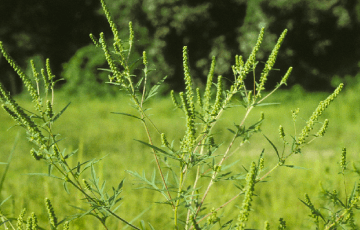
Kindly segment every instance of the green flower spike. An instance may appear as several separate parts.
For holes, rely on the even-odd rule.
[[[33,226],[32,218],[30,215],[27,219],[26,230],[32,230]]]
[[[38,220],[34,212],[32,212],[31,217],[32,226],[31,230],[37,230],[38,228]]]
[[[63,230],[69,230],[69,223],[70,222],[66,221],[63,226]]]
[[[39,74],[36,69],[35,66],[34,61],[32,60],[30,60],[31,67],[34,79],[36,83],[37,89],[37,94],[40,95],[39,80]]]
[[[287,72],[282,79],[280,83],[281,86],[283,84],[286,85],[288,84],[286,83],[288,78],[289,78],[289,77],[291,73],[293,68],[291,67],[290,67]]]
[[[161,133],[161,139],[162,145],[168,148],[170,148],[170,145],[164,133]]]
[[[264,228],[264,230],[270,230],[270,225],[268,221],[265,221]]]
[[[285,29],[279,38],[276,45],[275,46],[270,55],[261,74],[260,80],[256,90],[257,90],[257,97],[261,97],[261,91],[265,89],[265,87],[264,86],[267,80],[267,77],[269,73],[272,69],[276,61],[276,58],[278,54],[278,52],[283,41],[287,32]],[[291,69],[291,67],[284,76],[283,81],[285,77],[285,83],[287,78],[290,75]]]
[[[202,99],[200,93],[200,88],[196,88],[196,90],[197,102],[200,107],[204,106],[203,105]]]
[[[53,110],[53,109],[51,101],[47,100],[46,103],[47,108],[46,109],[46,114],[50,120],[54,115]]]
[[[186,133],[184,138],[181,142],[182,149],[186,152],[191,152],[192,147],[195,142],[195,123],[190,109],[188,104],[187,103],[183,92],[179,92],[181,93],[179,94],[182,102],[182,107],[183,107],[186,118],[186,124],[187,128]]]
[[[48,76],[46,74],[45,69],[41,69],[41,74],[43,78],[44,83],[44,87],[47,91],[48,90],[50,85]]]
[[[330,120],[326,119],[323,124],[323,125],[316,135],[314,136],[320,137],[324,136],[325,133],[329,123],[329,121]]]
[[[338,95],[341,91],[343,87],[343,84],[341,83],[330,96],[323,101],[321,101],[316,109],[313,113],[309,120],[307,121],[306,125],[303,129],[298,140],[298,145],[305,143],[305,140],[308,136],[310,132],[313,128],[314,124],[322,114],[323,112],[329,105]]]
[[[0,50],[6,60],[15,71],[21,79],[23,82],[29,93],[35,102],[39,99],[39,96],[36,89],[34,87],[29,77],[25,75],[25,74],[20,68],[17,64],[10,56],[6,51],[4,47],[2,42],[0,40]]]
[[[175,107],[180,108],[181,108],[181,106],[177,100],[176,101],[174,90],[171,90],[170,94],[171,96],[172,101]]]
[[[114,80],[118,83],[122,83],[122,76],[120,72],[114,62],[111,56],[105,41],[105,38],[103,33],[101,33],[100,36],[100,43],[104,52],[105,56],[106,59],[111,70],[113,74],[113,76],[111,77],[109,77],[110,82],[113,82]]]
[[[346,148],[343,148],[342,151],[340,165],[343,171],[346,169]]]
[[[46,60],[46,68],[49,81],[52,82],[53,85],[53,79],[55,76],[54,74],[53,76],[50,65],[50,60],[48,57]],[[53,86],[54,85],[50,86],[53,87]]]
[[[291,113],[292,111],[292,117],[294,122],[296,122],[296,119],[300,109],[298,107],[294,112],[292,109]]]
[[[218,76],[218,80],[217,89],[216,98],[214,103],[213,108],[211,115],[213,116],[217,116],[221,108],[222,98],[223,84],[222,79],[222,75]]]
[[[255,162],[252,162],[251,167],[246,177],[246,183],[247,181],[246,188],[244,198],[240,214],[238,218],[238,222],[236,228],[236,230],[241,230],[245,229],[246,223],[248,220],[252,199],[252,197],[254,194],[255,183],[256,175],[256,166]]]
[[[183,49],[183,65],[185,78],[186,92],[185,90],[187,105],[188,103],[189,107],[190,116],[194,116],[195,109],[194,106],[194,98],[193,91],[192,80],[190,74],[189,62],[187,46],[184,46]]]
[[[54,211],[53,207],[49,199],[47,198],[45,198],[45,202],[49,217],[50,224],[51,224],[53,228],[56,228],[58,223],[57,222],[57,218]]]
[[[40,160],[43,159],[43,155],[41,153],[39,154],[35,149],[31,149],[30,152],[31,156],[36,160]]]
[[[96,47],[101,48],[101,45],[98,40],[94,35],[90,33],[89,36],[90,38],[93,42]]]
[[[148,63],[146,51],[143,51],[143,63],[146,68],[148,64]]]
[[[250,72],[255,64],[256,60],[256,55],[259,49],[263,39],[264,33],[264,27],[262,27],[258,37],[257,42],[253,49],[242,70],[240,74],[241,79],[238,79],[237,83],[238,82],[242,82],[245,78],[246,74]],[[241,63],[240,59],[239,61],[239,65]]]
[[[285,142],[285,134],[284,129],[282,125],[280,125],[279,128],[279,134],[281,139]]]
[[[212,87],[214,73],[216,62],[215,56],[213,56],[212,59],[211,65],[209,73],[207,77],[207,81],[205,89],[204,97],[204,101],[203,103],[204,107],[204,111],[208,111],[210,106],[211,92],[211,85]]]
[[[112,19],[109,11],[104,1],[105,0],[99,0],[101,1],[102,9],[103,9],[108,22],[109,22],[109,24],[111,28],[112,32],[114,36],[115,43],[117,44],[121,44],[121,39],[119,38],[119,34],[115,24]]]
[[[286,229],[286,222],[287,221],[283,220],[283,218],[280,218],[279,221],[280,222],[278,228],[278,230],[282,230]]]
[[[23,229],[24,217],[26,210],[26,208],[24,208],[21,212],[18,218],[17,219],[17,229]]]

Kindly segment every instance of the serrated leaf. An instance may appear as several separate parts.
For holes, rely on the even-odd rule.
[[[136,89],[138,89],[143,81],[144,77],[141,77],[138,81],[135,86]]]
[[[71,153],[64,156],[64,159],[66,159],[72,156],[77,153],[78,149],[71,152]],[[65,153],[65,150],[62,152]],[[63,153],[62,155],[64,155]]]
[[[167,76],[164,77],[164,78],[159,81],[153,86],[152,87],[146,97],[145,101],[154,96],[157,94],[157,91],[161,84],[166,80]]]

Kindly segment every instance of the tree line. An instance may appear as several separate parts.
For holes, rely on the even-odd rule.
[[[217,64],[215,71],[231,81],[231,68],[236,54],[243,55],[246,59],[254,45],[261,27],[265,27],[266,36],[258,55],[259,59],[266,60],[279,34],[285,29],[289,30],[280,52],[277,63],[268,80],[268,85],[274,85],[285,73],[289,65],[294,67],[289,85],[299,84],[307,90],[328,90],[332,89],[331,80],[334,76],[343,77],[347,75],[355,76],[358,72],[360,57],[360,2],[355,0],[335,0],[323,1],[301,0],[290,1],[274,0],[259,0],[255,1],[239,0],[218,1],[192,0],[136,0],[128,1],[106,0],[108,6],[120,32],[120,37],[126,40],[128,36],[128,22],[132,20],[135,33],[135,54],[132,61],[136,62],[141,56],[143,50],[147,50],[149,62],[157,70],[151,74],[153,81],[157,81],[167,75],[171,88],[179,89],[183,88],[182,53],[182,47],[186,45],[189,49],[191,73],[197,85],[202,85],[205,81],[210,65],[212,56],[216,56]],[[83,84],[90,92],[97,83],[105,80],[97,69],[105,64],[102,52],[95,52],[88,33],[96,35],[102,31],[110,38],[111,33],[100,10],[99,0],[66,0],[44,1],[1,0],[0,5],[0,38],[9,52],[24,69],[28,68],[27,58],[34,58],[40,61],[50,57],[53,70],[58,78],[65,77],[64,86],[76,94],[76,88]],[[4,59],[0,56],[1,82],[11,91],[18,94],[21,90],[20,82]],[[261,70],[264,63],[260,62],[257,72]]]

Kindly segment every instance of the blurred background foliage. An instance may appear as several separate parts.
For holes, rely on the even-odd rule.
[[[360,1],[352,0],[296,0],[292,1],[278,0],[228,0],[224,1],[192,0],[135,0],[129,1],[105,0],[121,33],[120,37],[126,40],[128,36],[128,22],[133,21],[136,42],[134,60],[140,57],[143,50],[147,50],[152,69],[156,68],[152,75],[152,81],[157,81],[167,75],[170,87],[179,90],[183,89],[182,49],[184,45],[189,46],[191,71],[198,87],[205,82],[212,55],[216,56],[217,62],[216,73],[232,79],[231,67],[235,54],[242,54],[246,59],[256,41],[260,27],[266,27],[266,32],[261,50],[257,57],[265,62],[280,33],[286,28],[289,30],[275,66],[276,70],[269,79],[269,87],[275,84],[290,66],[294,66],[293,75],[289,80],[290,85],[298,84],[308,90],[332,90],[333,84],[345,78],[350,79],[359,74],[360,48]],[[53,71],[59,78],[66,78],[62,86],[69,94],[81,94],[100,95],[107,94],[104,84],[107,73],[97,69],[106,66],[103,53],[95,48],[88,36],[90,32],[97,36],[102,30],[111,39],[111,32],[102,11],[98,0],[64,0],[44,1],[0,0],[0,39],[13,57],[24,68],[28,68],[28,58],[34,58],[40,61],[50,57]],[[21,93],[21,83],[4,59],[0,56],[1,82],[13,93]],[[260,62],[257,71],[261,71],[263,63]]]

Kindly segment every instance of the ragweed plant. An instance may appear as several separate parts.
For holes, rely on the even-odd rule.
[[[346,148],[343,148],[339,164],[340,166],[340,170],[339,174],[343,175],[343,181],[344,185],[343,190],[344,198],[342,198],[337,190],[330,190],[326,189],[321,185],[321,190],[322,198],[325,202],[326,206],[321,208],[315,208],[315,207],[308,194],[305,194],[305,200],[299,200],[303,203],[310,209],[311,213],[308,217],[311,217],[314,222],[314,226],[318,229],[327,229],[327,230],[340,228],[345,229],[353,229],[351,230],[359,229],[359,225],[355,223],[355,213],[359,208],[360,191],[359,188],[359,178],[354,183],[352,190],[350,194],[348,194],[346,181],[346,177],[345,175],[351,172],[347,167],[346,152]],[[355,164],[353,164],[354,172],[359,176],[360,174]]]
[[[38,224],[38,220],[36,214],[32,212],[25,221],[26,208],[24,208],[19,215],[16,220],[16,227],[12,224],[10,220],[8,219],[0,212],[0,217],[2,221],[1,225],[5,225],[5,229],[22,230],[34,230],[43,229]],[[45,204],[47,211],[48,209],[49,224],[50,228],[48,229],[57,229],[59,225],[63,225],[63,230],[68,230],[69,228],[69,222],[65,220],[65,219],[59,222],[58,223],[57,218],[53,207],[50,200],[47,197],[45,200]]]
[[[129,63],[134,34],[132,30],[132,23],[129,24],[130,34],[128,41],[124,42],[118,36],[118,32],[104,1],[100,0],[114,35],[112,51],[101,32],[99,41],[91,35],[95,45],[102,48],[110,68],[109,83],[115,85],[128,93],[140,115],[117,113],[139,119],[143,123],[148,139],[147,141],[136,140],[152,149],[162,185],[159,186],[154,175],[152,179],[147,178],[145,173],[141,174],[132,171],[128,172],[142,181],[150,189],[157,191],[163,195],[164,199],[163,203],[168,204],[173,213],[174,229],[209,229],[216,224],[223,228],[229,228],[244,229],[249,217],[252,198],[256,184],[265,179],[276,168],[285,165],[287,158],[294,154],[299,153],[304,145],[312,141],[307,141],[311,131],[322,113],[340,92],[344,85],[340,85],[325,101],[321,102],[302,130],[301,134],[296,134],[288,141],[284,128],[280,127],[280,136],[285,146],[280,154],[274,144],[265,136],[273,146],[278,156],[278,162],[269,172],[264,172],[264,156],[262,152],[257,163],[253,162],[246,176],[240,175],[232,175],[227,171],[228,165],[225,164],[231,155],[239,153],[242,145],[250,139],[253,134],[261,131],[261,126],[265,114],[261,114],[259,121],[251,125],[245,124],[251,112],[255,107],[267,105],[264,101],[286,82],[292,71],[291,66],[273,90],[265,94],[265,83],[276,62],[276,58],[286,34],[287,29],[281,34],[262,71],[258,80],[254,71],[258,64],[256,55],[262,43],[265,30],[261,29],[256,43],[248,59],[244,63],[243,56],[235,56],[235,63],[232,67],[234,77],[229,87],[225,89],[224,76],[218,76],[214,83],[214,72],[217,58],[213,57],[204,91],[199,88],[194,88],[189,62],[188,47],[183,47],[183,66],[185,85],[185,90],[177,95],[171,90],[171,95],[175,108],[181,109],[185,116],[185,131],[176,148],[174,144],[176,140],[169,142],[166,134],[160,131],[146,113],[145,102],[156,93],[157,89],[164,79],[148,90],[146,82],[149,76],[148,63],[145,50],[142,57],[144,73],[142,77],[132,74],[133,63]],[[234,99],[240,99],[242,105],[245,109],[245,115],[232,129],[228,129],[233,135],[224,152],[218,153],[219,146],[216,142],[213,129],[226,109],[233,107]],[[239,192],[232,198],[219,207],[206,214],[205,201],[216,182],[234,180],[243,184]],[[227,222],[221,226],[220,216],[204,222],[231,202],[235,202],[240,195],[244,195],[241,210],[237,222]],[[245,84],[246,78],[252,74],[254,88],[248,89]],[[322,136],[325,132],[328,124],[327,120],[314,138]],[[157,135],[161,141],[161,145],[156,145],[153,141]],[[212,88],[214,84],[217,92],[212,96]],[[292,114],[295,123],[298,111]],[[285,221],[282,220],[281,229],[285,229]],[[149,125],[154,127],[155,132],[150,132]],[[240,138],[240,145],[234,144]],[[168,174],[172,175],[173,179],[168,178]]]
[[[235,63],[232,67],[233,77],[226,85],[224,76],[215,76],[216,58],[212,58],[211,65],[204,90],[194,87],[189,61],[189,52],[187,46],[183,47],[183,65],[185,89],[178,94],[171,90],[171,98],[176,108],[183,111],[185,119],[184,124],[185,130],[180,140],[169,141],[166,133],[161,131],[148,115],[146,104],[157,92],[165,77],[152,87],[148,82],[151,72],[145,50],[140,59],[132,61],[131,56],[135,36],[131,21],[129,25],[129,39],[122,40],[105,2],[101,0],[101,4],[113,34],[113,40],[106,39],[104,33],[100,33],[98,38],[90,34],[91,41],[103,51],[109,67],[108,83],[125,92],[130,98],[139,115],[120,112],[113,113],[132,117],[141,121],[148,139],[136,141],[150,148],[153,154],[158,173],[151,178],[133,171],[127,171],[144,183],[146,188],[159,192],[165,198],[159,202],[166,204],[172,214],[173,225],[165,228],[182,229],[245,229],[251,214],[251,209],[257,185],[262,182],[276,169],[283,166],[294,167],[286,164],[288,158],[301,152],[304,146],[325,134],[329,121],[325,120],[316,134],[312,133],[324,111],[337,96],[343,88],[342,84],[327,98],[320,103],[298,134],[296,128],[298,109],[291,112],[296,132],[291,135],[286,133],[287,127],[280,126],[278,132],[282,141],[281,152],[268,137],[264,137],[273,147],[278,159],[277,163],[269,170],[265,170],[265,159],[263,150],[258,160],[252,162],[246,172],[230,173],[229,168],[235,164],[231,157],[237,155],[241,160],[242,147],[255,134],[260,132],[265,116],[262,112],[257,122],[248,124],[250,115],[255,108],[271,104],[264,101],[285,84],[292,71],[291,66],[273,89],[264,92],[267,80],[274,67],[278,53],[285,38],[287,30],[282,33],[269,56],[259,77],[255,71],[259,64],[256,57],[263,40],[265,29],[261,29],[256,43],[246,62],[240,55],[235,56]],[[55,229],[60,223],[87,215],[97,218],[107,230],[106,220],[111,216],[135,229],[145,229],[144,223],[138,228],[115,213],[119,206],[114,206],[121,200],[119,196],[122,190],[123,182],[113,189],[112,196],[105,192],[105,183],[100,183],[93,166],[98,160],[80,162],[76,165],[69,165],[68,159],[77,152],[67,153],[59,144],[58,134],[53,133],[54,123],[64,112],[68,106],[56,113],[54,109],[54,86],[56,82],[50,67],[50,62],[46,60],[46,68],[38,73],[32,61],[33,78],[26,76],[11,58],[0,42],[0,48],[4,57],[19,75],[31,97],[34,105],[34,112],[30,112],[19,105],[0,84],[0,97],[5,111],[16,121],[18,126],[25,128],[29,140],[35,144],[30,152],[34,159],[46,162],[49,169],[46,175],[62,181],[67,192],[69,185],[80,191],[90,208],[77,215],[58,221],[48,200],[46,202],[51,226]],[[235,121],[234,127],[227,129],[233,137],[226,142],[219,144],[214,129],[224,112],[234,106],[238,100],[244,109],[244,116]],[[235,191],[232,198],[224,201],[222,205],[210,208],[207,199],[211,193],[216,193],[214,183],[234,181],[239,190]],[[238,218],[224,221],[225,217],[217,213],[231,203],[241,203]],[[319,214],[307,196],[305,203],[312,209],[313,216]],[[278,229],[286,229],[286,222],[281,217]],[[244,82],[252,75],[253,85],[249,88]],[[91,178],[83,178],[82,173],[90,168]],[[137,75],[135,70],[141,63],[142,61],[143,73]],[[36,225],[36,219],[31,217],[27,223],[32,226]],[[40,89],[40,80],[44,81],[44,89]],[[265,230],[270,228],[269,222],[265,222]],[[150,229],[155,228],[149,223]],[[331,197],[336,197],[334,192]]]
[[[33,147],[30,151],[30,153],[36,161],[44,161],[48,166],[48,173],[33,173],[32,175],[46,176],[62,180],[65,191],[69,193],[68,186],[72,186],[82,193],[90,208],[79,214],[68,218],[70,220],[86,215],[91,215],[98,219],[107,230],[106,221],[108,217],[113,216],[128,225],[136,229],[137,228],[113,212],[119,207],[114,206],[122,199],[119,196],[122,190],[123,182],[121,181],[117,187],[113,189],[113,194],[111,195],[106,192],[104,188],[105,184],[100,182],[96,175],[93,165],[100,160],[96,159],[84,162],[78,162],[77,165],[69,165],[68,159],[76,153],[76,151],[68,153],[60,148],[58,134],[53,133],[53,127],[58,118],[64,113],[69,104],[57,113],[54,110],[54,87],[56,82],[54,76],[51,71],[49,59],[46,60],[46,70],[42,69],[40,74],[36,69],[32,60],[31,64],[33,76],[31,78],[24,73],[6,51],[1,41],[0,44],[0,50],[3,56],[14,69],[23,82],[32,99],[34,106],[34,111],[30,111],[21,106],[13,99],[8,91],[0,84],[0,98],[3,108],[16,122],[16,126],[20,126],[26,130],[28,140],[33,143]],[[89,180],[93,188],[84,185],[81,179],[82,173],[87,169],[91,169],[91,179]],[[52,217],[52,228],[55,229],[58,225],[64,221],[56,221],[55,217]],[[51,205],[47,201],[47,208],[51,212]],[[39,83],[42,79],[44,86],[42,90]],[[34,222],[32,225],[28,220],[28,226],[34,226]]]

